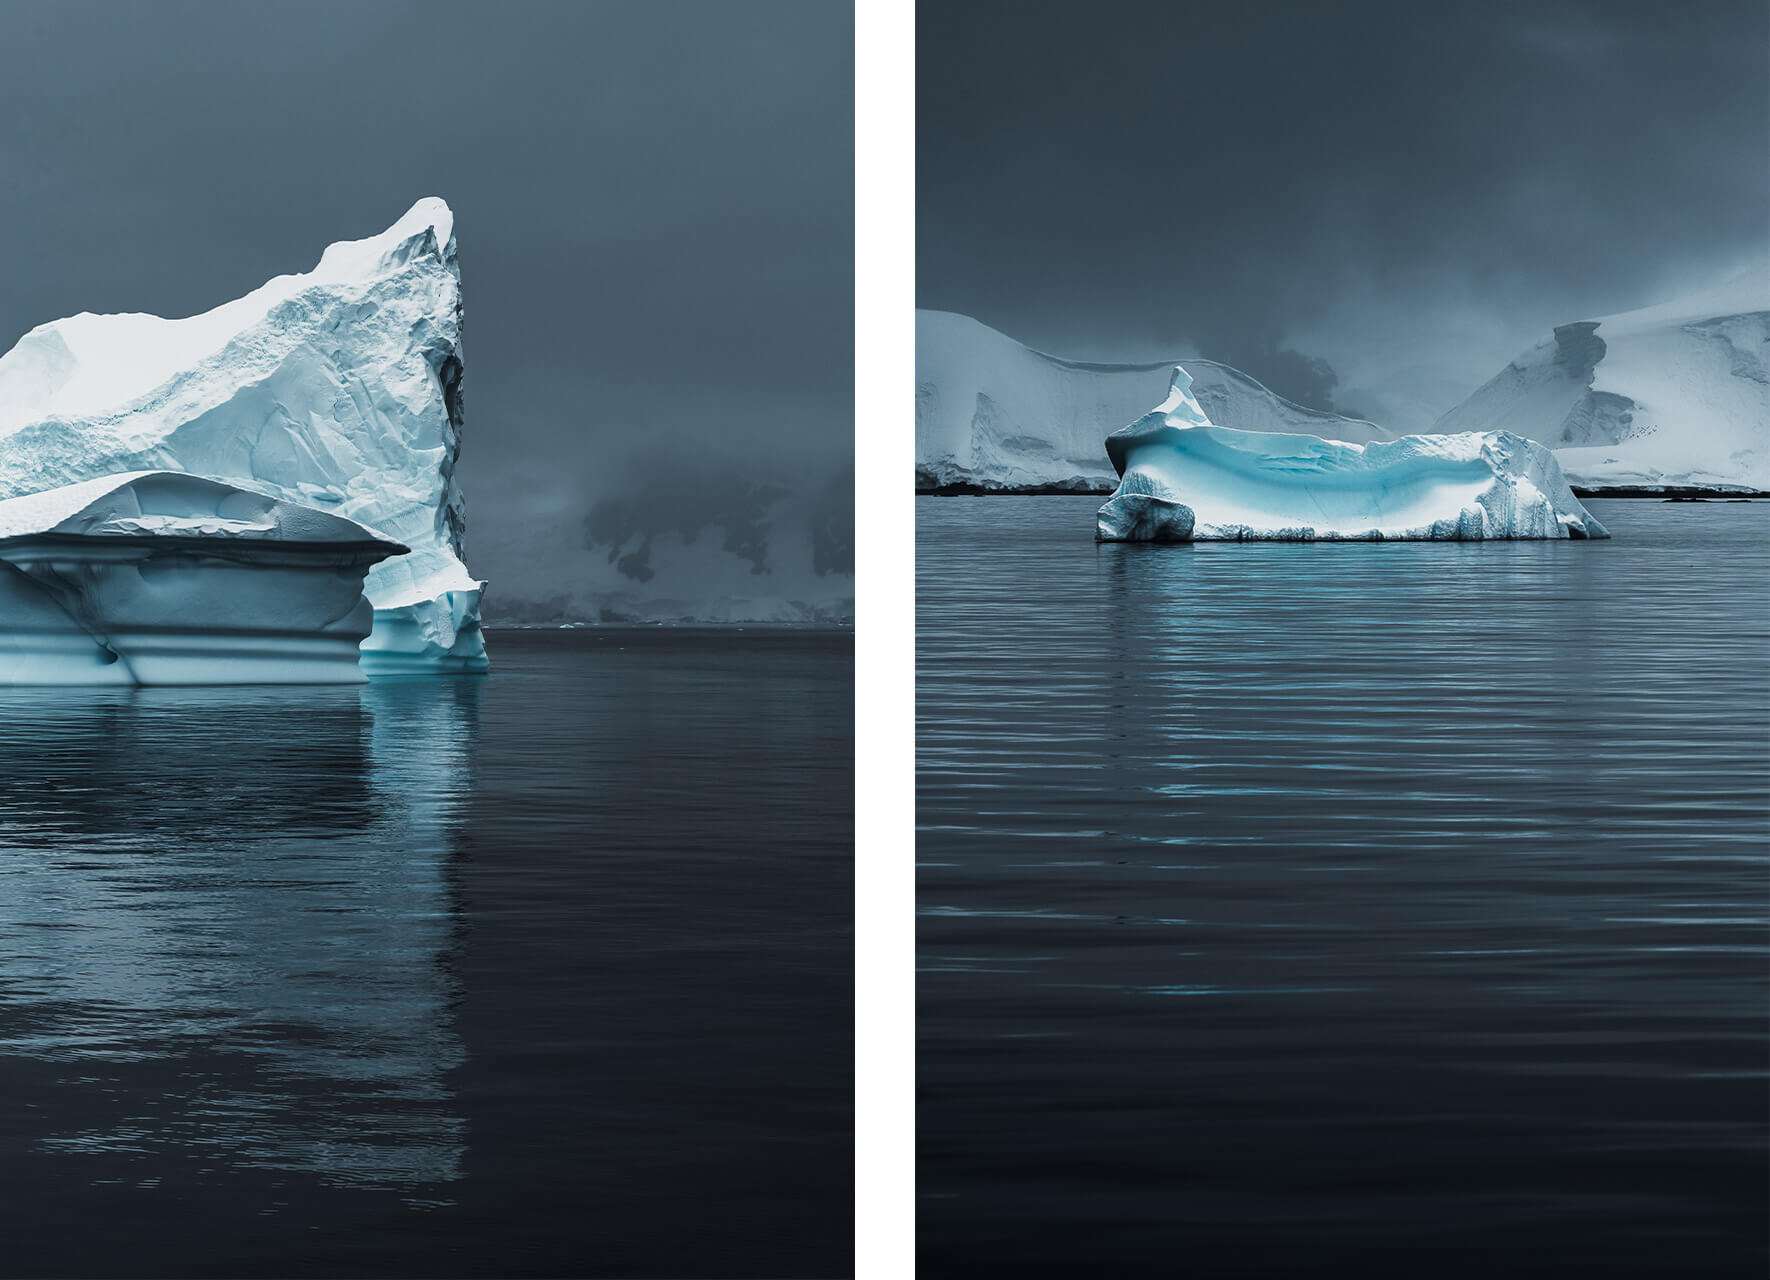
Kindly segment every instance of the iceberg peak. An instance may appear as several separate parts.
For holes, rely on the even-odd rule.
[[[278,280],[317,282],[372,275],[382,270],[399,268],[421,254],[428,253],[457,275],[453,211],[444,199],[430,195],[417,201],[384,232],[360,240],[336,242],[326,248],[314,270],[304,276],[282,277]]]
[[[1157,410],[1169,422],[1190,422],[1197,425],[1211,425],[1210,420],[1191,391],[1193,379],[1184,367],[1176,365],[1171,376],[1168,397]]]

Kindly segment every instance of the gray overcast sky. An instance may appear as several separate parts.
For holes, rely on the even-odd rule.
[[[1237,362],[1284,390],[1322,389],[1286,348],[1328,361],[1341,378],[1340,404],[1393,417],[1447,407],[1553,324],[1648,304],[1762,262],[1770,227],[1770,12],[1763,0],[1541,0],[1095,1],[977,0],[921,7],[918,26],[918,303],[968,313],[1039,348],[1090,358],[1151,359],[1192,351]]]
[[[0,0],[0,350],[38,323],[84,310],[190,315],[242,294],[275,274],[310,269],[327,242],[377,233],[422,195],[443,195],[455,209],[466,293],[468,431],[463,462],[472,568],[494,578],[488,607],[540,589],[523,554],[525,522],[537,512],[574,522],[602,502],[598,527],[613,537],[710,526],[715,538],[751,546],[766,477],[828,499],[852,457],[852,14],[829,0],[592,0],[483,3],[303,0],[300,4]],[[646,490],[679,505],[667,518],[630,499]]]

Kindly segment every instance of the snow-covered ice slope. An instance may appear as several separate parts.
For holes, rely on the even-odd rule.
[[[1770,275],[1752,270],[1704,293],[1641,310],[1562,325],[1433,424],[1433,432],[1509,430],[1551,447],[1572,484],[1595,488],[1685,486],[1720,489],[1770,490]]]
[[[1174,363],[1109,364],[1072,361],[1035,351],[969,317],[949,312],[917,311],[916,487],[971,486],[987,489],[1069,487],[1084,491],[1111,489],[1114,475],[1101,443],[1103,435],[1138,417],[1165,394]],[[1392,438],[1392,433],[1375,424],[1295,405],[1229,365],[1188,359],[1195,397],[1215,421],[1249,431],[1301,434],[1361,443]]]
[[[360,683],[359,646],[370,630],[374,614],[363,592],[370,567],[405,552],[404,546],[351,520],[226,483],[178,472],[155,471],[111,475],[0,502],[0,684],[123,684]]]
[[[1330,441],[1313,436],[1250,432],[1214,426],[1190,392],[1191,379],[1185,368],[1174,368],[1169,397],[1160,407],[1108,437],[1105,449],[1121,477],[1119,488],[1098,514],[1097,535],[1101,541],[1488,539],[1517,538],[1604,538],[1608,532],[1577,502],[1549,450],[1511,433],[1416,436],[1364,444]]]
[[[366,586],[376,619],[361,660],[369,674],[480,671],[487,665],[479,621],[481,587],[463,564],[464,507],[455,472],[462,421],[462,299],[452,212],[443,200],[427,197],[377,237],[331,245],[310,273],[277,277],[246,296],[185,320],[142,314],[81,314],[36,327],[0,359],[0,499],[116,473],[156,468],[210,476],[332,512],[383,531],[411,548],[410,555],[376,566]]]

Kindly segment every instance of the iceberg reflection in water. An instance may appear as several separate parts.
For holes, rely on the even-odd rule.
[[[1096,545],[1076,535],[1090,497],[918,498],[919,1243],[923,1278],[1081,1276],[1764,1276],[1766,1271],[1765,815],[1770,506],[1595,501],[1614,542]]]
[[[321,1183],[440,1197],[460,1172],[466,1136],[445,1076],[464,1056],[452,1015],[458,988],[450,967],[458,933],[451,866],[461,808],[469,788],[479,685],[422,683],[333,688],[0,689],[0,1068],[28,1110],[13,1113],[9,1140],[92,1162],[92,1185],[177,1174],[200,1183],[259,1170],[307,1175]]]
[[[0,689],[0,1276],[839,1275],[852,1258],[852,638],[843,632],[657,629],[499,633],[499,670],[487,681],[400,681],[313,688]]]

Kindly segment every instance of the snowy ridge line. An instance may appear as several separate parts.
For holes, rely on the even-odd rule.
[[[1125,372],[1136,373],[1159,373],[1165,378],[1180,360],[1161,360],[1146,362],[1106,362],[1074,360],[1024,344],[1018,344],[1026,351],[1054,365],[1079,372],[1109,374]],[[1220,369],[1250,384],[1262,394],[1284,407],[1301,414],[1360,423],[1382,430],[1379,425],[1368,420],[1304,406],[1272,390],[1254,376],[1224,362],[1200,357],[1183,359],[1188,370],[1204,367]],[[927,309],[919,314],[950,316],[965,320],[973,319],[961,313]]]
[[[1254,376],[1224,362],[1194,357],[1183,362],[1188,369],[1209,368],[1219,370],[1250,385],[1261,395],[1282,408],[1304,416],[1339,422],[1362,424],[1385,434],[1388,430],[1369,420],[1303,405],[1272,390]],[[1107,373],[1122,371],[1150,372],[1160,371],[1165,374],[1180,362],[1168,361],[1123,365],[1070,361],[1035,350],[1037,354],[1062,366],[1084,371]]]

